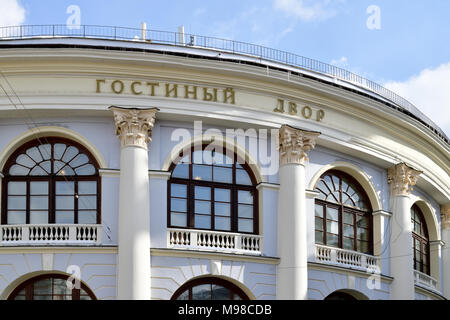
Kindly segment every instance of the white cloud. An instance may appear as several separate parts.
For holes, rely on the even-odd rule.
[[[279,10],[284,11],[288,16],[293,16],[303,21],[308,22],[308,21],[325,20],[332,17],[336,15],[336,11],[328,5],[333,1],[327,0],[274,0],[274,7]]]
[[[348,67],[348,61],[347,57],[344,56],[338,59],[334,59],[329,63],[337,67],[344,68]]]
[[[447,136],[450,136],[450,63],[440,65],[440,66],[434,69],[426,69],[421,71],[419,75],[415,75],[403,82],[389,82],[384,84],[385,87],[393,91],[411,102],[441,128],[445,132]]]
[[[22,24],[25,20],[25,10],[20,4],[19,0],[0,0],[0,26],[11,26],[18,25]]]

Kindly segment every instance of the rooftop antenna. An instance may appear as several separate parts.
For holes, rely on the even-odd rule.
[[[181,45],[185,45],[185,39],[184,26],[179,26],[178,29],[178,41]]]

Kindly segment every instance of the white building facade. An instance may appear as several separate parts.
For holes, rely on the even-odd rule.
[[[215,299],[383,299],[448,299],[450,295],[450,144],[441,130],[391,97],[349,80],[293,65],[286,54],[286,63],[228,50],[219,50],[185,42],[159,43],[148,34],[142,41],[124,41],[82,37],[32,37],[0,40],[0,146],[1,214],[0,237],[0,298],[5,299]]]

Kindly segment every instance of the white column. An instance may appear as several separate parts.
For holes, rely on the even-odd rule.
[[[283,125],[280,130],[280,157],[279,180],[280,187],[278,201],[278,254],[280,258],[277,275],[277,299],[288,300],[306,300],[308,287],[307,252],[307,241],[305,179],[305,163],[308,159],[306,152],[314,147],[318,132],[309,132]]]
[[[411,216],[411,204],[410,193],[417,180],[421,172],[408,167],[405,163],[400,163],[388,169],[388,182],[390,185],[390,202],[392,214],[391,223],[390,250],[390,267],[391,275],[394,279],[391,285],[391,299],[396,300],[414,300],[415,294],[413,260]]]
[[[120,170],[119,218],[118,231],[118,278],[117,283],[118,299],[137,300],[149,300],[151,289],[150,279],[151,275],[150,254],[150,210],[148,164],[148,144],[151,139],[151,135],[157,109],[133,109],[110,107],[114,114],[117,135],[121,141]]]
[[[442,276],[443,282],[442,280],[443,286],[442,291],[444,295],[447,299],[450,299],[450,203],[441,206],[441,224],[442,228],[441,233],[442,231],[441,238],[445,245],[441,248],[442,256]]]

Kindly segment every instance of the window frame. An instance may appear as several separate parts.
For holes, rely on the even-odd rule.
[[[322,226],[323,230],[316,229],[316,223],[314,223],[314,235],[317,232],[322,232],[322,243],[318,243],[327,246],[335,246],[327,244],[327,233],[331,233],[327,231],[327,223],[328,219],[326,214],[327,208],[338,209],[338,243],[337,248],[345,250],[349,250],[366,254],[373,255],[374,250],[373,235],[373,220],[371,204],[366,193],[359,183],[350,175],[338,170],[330,170],[321,175],[316,184],[315,191],[317,188],[317,184],[327,175],[339,177],[339,203],[328,201],[316,198],[314,204],[314,222],[317,218],[316,213],[316,206],[322,206]],[[365,202],[369,207],[367,211],[356,208],[356,207],[345,205],[342,200],[343,191],[342,188],[342,178],[352,183],[358,193],[364,197]],[[368,248],[368,253],[363,252],[358,250],[358,235],[357,216],[368,217],[368,227],[363,229],[368,229],[369,233]],[[344,213],[352,214],[353,218],[353,249],[344,249],[344,238],[350,238],[344,236]],[[330,180],[335,184],[334,183],[333,179]]]
[[[30,199],[32,195],[30,193],[30,182],[44,181],[48,182],[48,224],[55,224],[56,206],[55,204],[56,198],[55,186],[58,181],[74,182],[74,224],[78,224],[79,217],[78,198],[78,182],[87,181],[96,181],[96,224],[101,224],[101,179],[99,173],[99,167],[98,163],[91,153],[83,146],[77,142],[66,138],[50,136],[34,139],[25,143],[15,150],[9,157],[4,166],[4,176],[2,179],[2,197],[1,220],[2,225],[8,225],[8,182],[26,182],[26,209],[25,207],[26,220],[25,224],[30,224]],[[40,175],[33,176],[31,175],[10,175],[9,170],[16,162],[18,156],[25,153],[30,148],[45,144],[51,144],[51,156],[49,161],[55,161],[53,157],[53,148],[56,143],[61,143],[78,148],[79,152],[87,156],[89,160],[88,163],[94,166],[95,170],[95,174],[91,175],[57,175],[53,173],[44,176]]]
[[[175,291],[170,300],[176,300],[182,294],[188,290],[189,294],[188,293],[189,299],[187,299],[192,301],[192,289],[197,286],[206,284],[217,285],[224,287],[230,291],[230,300],[234,300],[233,297],[234,294],[238,295],[242,300],[251,300],[244,291],[236,285],[231,282],[224,279],[213,277],[203,277],[192,280],[185,283]]]
[[[430,263],[431,259],[430,254],[430,243],[428,229],[423,212],[417,204],[415,204],[411,207],[411,211],[415,211],[418,216],[421,227],[424,232],[424,236],[415,232],[414,227],[412,229],[413,251],[413,269],[428,275],[431,276],[431,267]],[[416,241],[420,242],[420,251],[419,249],[420,257],[420,268],[416,270]],[[426,272],[424,271],[425,263],[424,255],[425,247],[426,249],[426,262],[427,268]],[[416,221],[411,214],[411,222]]]
[[[42,275],[39,275],[26,280],[18,285],[8,296],[7,300],[14,300],[21,290],[25,289],[25,300],[33,300],[34,296],[34,283],[42,280],[49,279],[58,279],[67,280],[71,277],[69,275],[57,274],[46,274]],[[98,300],[92,290],[85,285],[81,280],[80,282],[80,289],[75,289],[77,288],[72,289],[71,295],[73,300],[80,300],[81,289],[83,289],[92,300]],[[52,295],[52,299],[54,295],[52,292],[51,297]],[[53,288],[53,281],[52,286]]]
[[[233,151],[232,179],[232,183],[228,183],[200,180],[193,179],[193,166],[192,155],[194,151],[204,151],[208,144],[203,144],[201,149],[197,146],[192,146],[188,149],[181,151],[176,160],[172,162],[169,168],[171,175],[167,184],[167,224],[168,228],[173,228],[191,230],[200,230],[222,232],[248,234],[259,234],[259,193],[256,187],[257,183],[256,178],[248,164],[244,161]],[[194,194],[196,186],[211,188],[211,223],[210,228],[195,228],[195,196]],[[186,227],[172,226],[171,221],[171,188],[172,184],[182,184],[187,186],[187,196]],[[225,189],[230,190],[230,230],[215,229],[214,189]],[[253,232],[248,232],[238,231],[238,224],[239,220],[238,213],[238,191],[249,191],[253,193]],[[188,170],[189,174],[189,178],[176,178],[172,177],[173,172],[179,161],[182,159],[183,152],[189,151],[190,161]],[[252,185],[244,185],[236,184],[236,164],[239,159],[240,164],[250,178]],[[222,154],[227,155],[225,145]],[[212,167],[212,164],[208,165]]]

